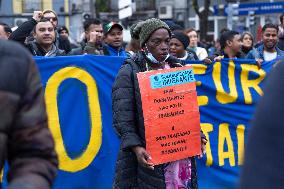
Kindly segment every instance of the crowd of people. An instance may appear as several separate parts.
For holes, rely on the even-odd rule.
[[[269,23],[262,26],[262,41],[256,43],[252,34],[248,32],[240,33],[236,31],[225,29],[221,30],[220,37],[213,46],[206,46],[199,41],[198,33],[194,28],[185,29],[173,22],[166,22],[153,18],[138,22],[130,27],[131,41],[125,46],[123,39],[123,28],[119,23],[111,22],[104,23],[98,19],[94,18],[87,19],[84,23],[84,39],[78,44],[70,40],[68,28],[64,26],[59,26],[57,13],[51,10],[34,11],[32,18],[21,25],[14,31],[5,23],[0,23],[0,49],[7,54],[1,57],[1,65],[6,61],[5,56],[22,57],[26,62],[26,67],[20,80],[26,88],[15,89],[10,87],[15,85],[5,85],[4,93],[0,91],[0,96],[6,96],[5,91],[11,91],[20,97],[14,106],[19,108],[13,129],[7,135],[12,136],[13,142],[7,141],[9,152],[8,156],[13,164],[10,176],[11,180],[19,175],[21,179],[16,179],[12,182],[15,186],[36,185],[28,188],[49,188],[55,176],[57,160],[52,139],[46,127],[46,116],[43,103],[42,89],[39,84],[38,73],[35,73],[34,64],[31,60],[31,55],[50,57],[88,54],[99,55],[128,57],[120,70],[114,83],[112,94],[113,110],[113,125],[121,140],[121,147],[118,157],[115,177],[113,187],[118,188],[180,188],[197,189],[197,179],[195,157],[190,157],[177,161],[155,166],[150,161],[151,157],[146,150],[145,132],[141,99],[136,73],[160,69],[166,69],[185,66],[185,60],[201,60],[207,65],[225,58],[237,59],[244,58],[255,59],[259,67],[263,61],[270,61],[284,54],[281,40],[284,35],[283,29],[284,23],[282,14],[280,18],[281,26]],[[201,130],[201,155],[205,152],[206,138]],[[13,42],[11,46],[3,40],[10,40],[19,42],[29,51],[30,55],[18,45]],[[14,103],[15,98],[7,96],[8,102],[0,104]],[[15,56],[11,48],[17,49],[23,53]],[[20,61],[15,59],[13,64],[8,65],[17,67]],[[17,156],[26,157],[26,159],[17,161]],[[180,172],[185,169],[189,171],[181,176]],[[11,117],[5,127],[12,125]],[[35,164],[42,169],[37,169],[31,164]],[[9,116],[17,110],[10,110]],[[34,140],[26,139],[26,134]],[[13,153],[18,150],[23,154]],[[4,46],[10,47],[7,51]],[[28,85],[37,85],[34,88]],[[34,101],[29,100],[31,95]],[[39,144],[33,146],[29,143]],[[2,161],[4,157],[1,153]],[[32,148],[36,146],[40,148]]]
[[[52,10],[47,10],[43,11],[34,11],[33,17],[28,21],[19,26],[13,33],[11,29],[6,23],[0,23],[0,38],[17,41],[25,45],[34,56],[62,56],[87,54],[102,55],[130,57],[142,49],[133,35],[133,30],[137,24],[133,24],[130,28],[131,40],[127,45],[123,40],[123,27],[119,23],[113,22],[104,22],[95,18],[90,18],[84,21],[83,26],[84,31],[82,41],[76,43],[70,37],[67,27],[59,25],[57,13]],[[223,58],[241,58],[256,59],[259,66],[263,61],[269,61],[283,54],[284,44],[284,32],[283,13],[280,17],[280,25],[276,25],[271,23],[265,24],[262,29],[262,41],[255,42],[254,37],[250,32],[246,31],[242,33],[224,28],[220,32],[220,37],[213,42],[202,43],[199,39],[198,31],[193,28],[186,29],[171,21],[164,22],[170,27],[172,35],[169,48],[170,54],[182,60],[202,60],[205,64],[209,64],[214,61],[218,61]]]

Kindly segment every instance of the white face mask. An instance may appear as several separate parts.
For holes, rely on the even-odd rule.
[[[152,52],[151,54],[147,47],[146,45],[145,45],[147,52],[146,57],[153,63],[157,64],[161,64],[161,62],[164,62],[167,58],[168,60],[168,58],[170,55],[168,53],[165,59],[163,61],[159,62],[152,54]]]

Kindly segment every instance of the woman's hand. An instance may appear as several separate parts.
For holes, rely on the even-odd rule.
[[[202,138],[201,141],[201,154],[196,157],[201,158],[202,158],[205,153],[206,155],[206,146],[207,140],[204,138]]]
[[[138,146],[134,146],[136,147],[132,147],[132,150],[136,155],[138,163],[142,166],[149,169],[154,170],[154,164],[148,161],[149,160],[151,160],[151,158],[149,154],[147,152],[144,147]]]

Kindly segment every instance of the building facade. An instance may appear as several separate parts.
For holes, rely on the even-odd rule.
[[[65,25],[70,31],[71,37],[74,39],[79,39],[82,32],[82,23],[84,12],[84,8],[89,12],[89,0],[2,0],[0,8],[0,21],[6,23],[12,27],[17,26],[31,18],[33,14],[33,11],[38,10],[42,10],[51,9],[55,11],[58,15],[58,21],[59,25]]]
[[[276,0],[241,0],[237,1],[231,0],[211,0],[210,11],[208,19],[209,19],[208,28],[208,35],[211,36],[211,39],[218,39],[221,30],[230,26],[235,30],[242,32],[246,30],[250,31],[254,34],[257,35],[260,27],[269,22],[275,24],[279,24],[279,17],[282,12],[284,13],[284,1]],[[166,15],[168,15],[167,19],[172,19],[179,23],[186,28],[194,28],[198,30],[200,27],[199,22],[199,18],[195,12],[192,4],[192,0],[157,0],[156,2],[158,11],[162,8],[166,6],[167,11]],[[200,11],[204,10],[204,0],[198,0],[199,4],[199,9]],[[228,11],[228,5],[233,5],[233,12]],[[164,18],[163,16],[159,18]]]

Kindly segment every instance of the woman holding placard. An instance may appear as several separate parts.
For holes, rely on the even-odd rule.
[[[188,188],[193,189],[197,188],[197,182],[195,162],[194,158],[188,158],[164,164],[154,165],[151,161],[151,156],[146,150],[145,132],[143,112],[139,85],[137,77],[137,73],[161,69],[165,69],[178,67],[182,67],[181,61],[169,55],[169,45],[171,37],[171,32],[169,27],[163,21],[153,18],[138,23],[132,31],[132,36],[140,41],[141,51],[134,55],[131,59],[127,59],[120,69],[113,86],[112,96],[113,102],[113,125],[121,140],[121,148],[118,157],[116,168],[115,179],[113,184],[113,188],[141,188],[145,189],[150,188],[160,189],[179,188]],[[202,152],[205,151],[206,140],[203,134],[202,139]]]

